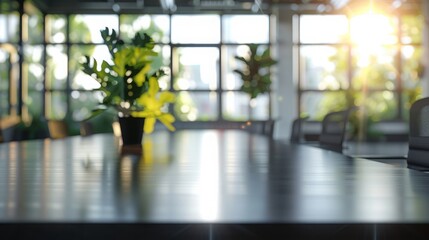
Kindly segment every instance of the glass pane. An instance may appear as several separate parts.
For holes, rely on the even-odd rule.
[[[301,57],[300,61],[301,87],[303,89],[334,90],[348,88],[349,84],[347,80],[348,62],[348,53],[346,47],[320,46],[302,46],[300,52]]]
[[[226,15],[221,19],[223,19],[222,32],[223,41],[227,43],[269,43],[269,15]]]
[[[9,101],[8,96],[8,92],[6,91],[0,91],[0,117],[3,117],[9,115],[8,103]]]
[[[237,121],[258,120],[265,120],[269,119],[269,95],[267,94],[260,95],[256,98],[251,100],[248,94],[241,92],[233,91],[229,91],[222,94],[222,115],[225,120]]]
[[[27,1],[24,8],[25,13],[23,16],[23,24],[22,22],[23,28],[22,27],[23,34],[23,40],[24,42],[33,43],[39,43],[37,44],[43,43],[43,16],[40,11]]]
[[[40,91],[30,91],[28,92],[28,96],[25,100],[24,98],[24,103],[28,109],[28,112],[30,116],[37,117],[43,116],[42,107],[42,102],[43,104],[42,98],[42,94],[44,94]]]
[[[172,15],[171,37],[173,43],[220,43],[220,15]]]
[[[213,92],[181,92],[177,95],[177,99],[174,105],[174,111],[175,115],[179,120],[184,121],[212,121],[218,119],[218,113],[217,108],[218,100],[217,93]]]
[[[64,43],[66,40],[66,17],[63,15],[47,15],[46,17],[46,21],[45,25],[46,29],[46,40],[47,42],[56,43]]]
[[[10,75],[11,61],[9,52],[5,49],[0,48],[0,90],[8,90],[9,88],[9,81]]]
[[[90,90],[99,87],[99,83],[94,79],[90,76],[86,74],[81,71],[81,66],[79,60],[82,60],[83,55],[88,55],[95,58],[100,64],[102,60],[108,61],[110,58],[110,54],[106,46],[102,46],[84,45],[86,46],[72,45],[70,51],[70,69],[69,76],[71,80],[71,89],[81,89]]]
[[[100,98],[99,94],[96,92],[94,92],[72,91],[71,96],[71,111],[73,119],[73,120],[77,121],[81,121],[90,116],[92,110],[96,107],[99,102]]]
[[[23,75],[27,77],[28,81],[28,88],[33,90],[37,90],[39,91],[43,90],[44,70],[42,63],[43,46],[36,46],[24,45],[24,63],[25,61],[24,67],[28,67],[28,69],[24,69]]]
[[[377,122],[377,121],[393,119],[393,118],[397,117],[398,112],[397,97],[394,92],[388,91],[376,91],[378,92],[365,93],[367,94],[361,93],[356,93],[356,105],[363,107],[371,121]]]
[[[258,95],[258,97],[250,101],[251,111],[251,120],[268,120],[270,115],[269,94],[261,94],[263,95]]]
[[[405,44],[414,43],[422,43],[424,19],[422,15],[407,15],[402,17],[401,22],[401,42]]]
[[[317,120],[321,121],[327,113],[334,111],[338,111],[346,109],[348,105],[346,98],[346,92],[339,91],[337,92],[306,92],[302,93],[301,99],[300,114],[309,116],[309,118],[313,120]]]
[[[423,73],[424,67],[421,61],[423,52],[422,47],[412,46],[403,46],[401,49],[401,58],[403,87],[411,89],[417,88],[421,88],[421,78],[423,77]]]
[[[300,43],[339,43],[347,41],[348,25],[347,17],[344,15],[302,15],[300,19]]]
[[[47,45],[46,80],[46,89],[66,89],[67,70],[68,66],[67,59],[68,61],[66,50],[66,45]]]
[[[114,29],[117,33],[118,31],[119,20],[117,15],[71,15],[70,18],[70,41],[76,43],[81,43],[79,42],[88,43],[102,43],[102,39],[100,31],[105,29],[107,27],[110,29]]]
[[[165,90],[170,89],[171,78],[171,74],[170,63],[171,55],[170,46],[166,45],[162,46],[163,45],[156,45],[153,50],[159,54],[159,56],[153,59],[155,60],[152,62],[152,66],[154,70],[159,69],[163,69],[166,74],[167,75],[159,79],[159,85],[162,90]]]
[[[389,17],[379,14],[364,14],[362,15],[355,16],[350,19],[350,37],[352,42],[356,44],[369,50],[374,50],[378,47],[384,44],[394,44],[398,42],[397,32],[398,26],[398,22],[397,18],[393,17]]]
[[[246,121],[250,119],[249,115],[250,109],[250,97],[246,94],[242,92],[236,92],[230,91],[222,94],[222,115],[225,120],[238,121]]]
[[[396,53],[397,51],[395,47],[380,47],[375,51],[368,52],[366,47],[358,47],[353,49],[352,53],[354,69],[352,85],[355,89],[369,88],[376,89],[386,89],[391,90],[395,89],[395,82],[397,75],[397,70],[395,66]]]
[[[7,14],[0,14],[0,42],[18,42],[19,38],[19,14],[14,12],[15,13]]]
[[[184,47],[186,48],[177,48],[174,53],[174,57],[177,61],[173,60],[173,64],[176,63],[178,64],[173,66],[175,79],[174,80],[174,88],[178,90],[201,89],[216,90],[218,86],[219,60],[219,52],[218,48]]]
[[[2,99],[8,99],[2,104],[10,104],[12,108],[10,114],[17,113],[18,101],[18,94],[19,90],[18,85],[20,77],[19,71],[20,71],[19,59],[17,50],[17,46],[9,44],[2,44],[0,47],[0,90],[4,95]],[[5,113],[9,113],[8,109]]]
[[[223,49],[223,55],[224,61],[222,61],[222,89],[231,90],[237,90],[241,88],[242,82],[241,76],[233,72],[234,69],[241,68],[245,65],[241,62],[236,60],[233,56],[244,56],[248,51],[248,47],[244,45],[240,46],[223,46],[222,51]]]
[[[169,43],[170,25],[169,16],[167,15],[121,15],[120,17],[121,27],[120,25],[121,33],[121,38],[125,41],[130,41],[131,38],[134,37],[137,32],[144,32],[149,34],[154,40],[156,42]]]
[[[49,119],[64,119],[66,115],[67,109],[66,94],[63,92],[59,92],[55,91],[53,92],[47,92],[46,95],[46,117]]]

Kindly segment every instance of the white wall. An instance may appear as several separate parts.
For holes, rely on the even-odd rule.
[[[276,95],[275,98],[276,103],[274,105],[278,107],[277,111],[277,118],[274,135],[275,139],[283,139],[288,140],[289,138],[290,130],[293,119],[296,118],[298,113],[297,108],[297,82],[294,78],[294,66],[293,52],[292,23],[292,19],[293,15],[290,7],[284,6],[276,9],[277,13],[276,14],[278,18],[277,23],[276,39],[277,45],[276,47],[278,51],[274,56],[279,61],[277,65],[277,81],[274,87]]]

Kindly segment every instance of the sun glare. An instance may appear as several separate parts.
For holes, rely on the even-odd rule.
[[[351,32],[350,33],[351,42],[355,45],[355,49],[359,49],[358,53],[361,59],[368,59],[372,56],[376,56],[378,51],[380,51],[380,47],[385,44],[391,44],[396,42],[395,34],[394,33],[394,29],[388,17],[381,14],[376,14],[371,12],[366,14],[356,16],[351,18],[350,27]]]
[[[393,40],[389,38],[393,35],[393,28],[390,23],[388,17],[380,14],[368,13],[362,15],[356,16],[351,19],[351,38],[352,42],[360,45],[373,46],[378,46],[384,43],[389,43]]]

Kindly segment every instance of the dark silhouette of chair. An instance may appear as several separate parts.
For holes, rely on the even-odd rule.
[[[275,122],[275,120],[266,120],[262,121],[250,121],[246,122],[240,126],[241,128],[242,129],[247,131],[253,133],[264,135],[269,137],[272,138],[274,134]]]
[[[273,138],[274,134],[275,122],[275,120],[265,120],[267,121],[263,121],[262,126],[263,124],[262,134],[263,134],[272,138]]]
[[[0,142],[1,144],[4,140],[3,139],[3,132],[2,134],[3,131],[1,127],[1,120],[0,122]]]
[[[409,143],[407,159],[407,166],[412,169],[424,171],[429,171],[429,97],[417,100],[413,103],[410,109],[409,122]]]
[[[293,120],[291,127],[290,142],[293,143],[298,143],[302,142],[303,135],[302,132],[302,127],[303,123],[310,117],[306,116],[308,117],[300,117]]]
[[[356,108],[351,108],[341,111],[331,112],[327,114],[324,118],[322,122],[322,128],[321,133],[319,137],[319,145],[321,148],[330,150],[342,153],[343,147],[344,142],[347,131],[347,125],[351,111]]]
[[[69,135],[68,132],[68,126],[66,122],[62,120],[48,120],[48,126],[49,134],[50,138],[54,139],[58,139],[67,137]]]
[[[80,122],[80,135],[83,136],[88,136],[94,134],[93,125],[91,122],[87,121],[82,121],[84,122]]]

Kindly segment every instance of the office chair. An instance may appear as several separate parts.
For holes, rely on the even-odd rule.
[[[275,120],[266,120],[268,121],[263,121],[263,127],[262,134],[263,134],[272,138],[273,138],[274,134],[275,122]]]
[[[3,139],[3,132],[2,134],[3,131],[1,127],[1,119],[0,121],[0,142],[1,144],[4,140]]]
[[[67,137],[68,135],[68,127],[66,122],[62,120],[48,120],[48,126],[49,134],[50,138],[54,139],[58,139]]]
[[[242,129],[249,132],[263,135],[273,138],[275,125],[275,120],[265,120],[263,121],[250,121],[246,122],[240,126],[241,128]]]
[[[93,124],[91,122],[87,121],[82,121],[84,122],[80,122],[80,135],[83,136],[88,136],[93,134],[94,132],[93,128]]]
[[[322,128],[321,133],[319,137],[319,147],[341,153],[343,152],[343,145],[346,134],[347,128],[347,124],[349,120],[350,113],[356,108],[353,107],[346,110],[333,112],[328,113],[324,118],[322,122]]]
[[[411,105],[409,118],[409,143],[407,159],[407,164],[408,168],[418,170],[425,171],[429,171],[429,97],[423,98],[416,101]]]
[[[293,143],[300,143],[302,140],[302,128],[303,122],[305,122],[309,117],[307,116],[305,117],[299,117],[293,120],[291,127],[290,142]]]

